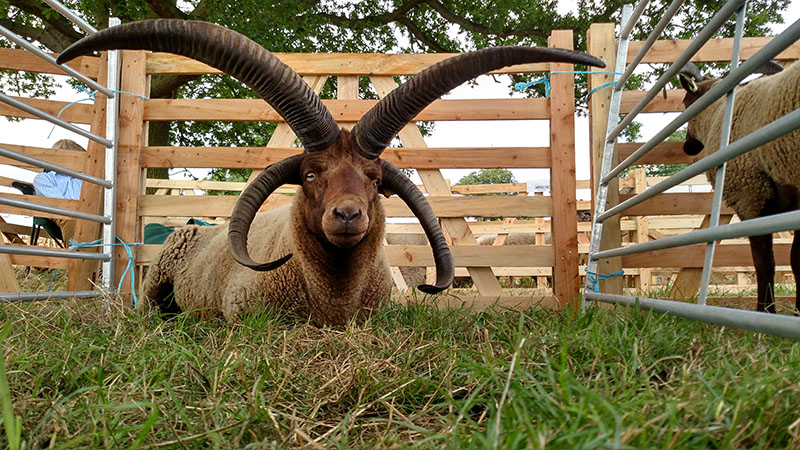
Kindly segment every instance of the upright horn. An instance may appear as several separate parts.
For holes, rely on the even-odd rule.
[[[95,51],[114,49],[138,49],[173,53],[195,59],[218,69],[238,79],[254,90],[282,116],[301,141],[308,153],[322,151],[335,143],[339,133],[339,127],[319,98],[300,76],[263,47],[240,33],[212,23],[174,19],[155,19],[139,21],[105,29],[83,38],[66,49],[56,60],[60,64]]]
[[[423,71],[393,91],[367,112],[352,130],[357,147],[363,156],[370,159],[376,159],[401,129],[430,103],[464,82],[485,73],[512,65],[537,62],[561,62],[606,67],[602,61],[586,53],[562,49],[506,46],[485,49],[456,56],[440,62]]]

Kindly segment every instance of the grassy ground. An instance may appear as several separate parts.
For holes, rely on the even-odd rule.
[[[104,300],[0,305],[0,324],[5,323],[4,364],[0,378],[4,447],[18,432],[26,448],[131,448],[262,448],[266,447],[357,448],[418,446],[440,448],[800,448],[800,343],[626,309],[600,309],[575,321],[553,311],[441,311],[430,306],[387,305],[365,323],[340,329],[321,329],[268,310],[251,316],[235,328],[223,323],[200,323],[185,315],[164,323],[158,316],[127,313]],[[15,432],[10,416],[18,416],[19,431]]]

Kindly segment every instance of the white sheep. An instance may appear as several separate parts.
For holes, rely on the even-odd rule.
[[[342,325],[360,312],[368,312],[389,294],[390,285],[389,268],[382,244],[385,218],[378,193],[389,191],[397,193],[417,216],[432,246],[437,270],[436,284],[418,286],[425,293],[436,293],[450,286],[454,276],[453,260],[433,212],[422,194],[400,170],[378,158],[398,132],[431,102],[468,79],[508,65],[545,61],[554,61],[603,66],[601,61],[585,54],[566,50],[519,47],[499,47],[453,57],[431,67],[387,95],[358,122],[351,132],[340,130],[331,114],[305,82],[292,69],[255,42],[229,29],[205,22],[161,19],[130,23],[98,32],[79,41],[59,56],[60,64],[88,52],[113,48],[153,50],[180,54],[211,65],[249,85],[283,117],[304,145],[305,152],[268,167],[239,197],[228,227],[210,228],[191,227],[174,232],[156,257],[143,285],[147,301],[169,312],[189,310],[202,317],[223,315],[229,321],[238,321],[244,312],[266,305],[284,305],[322,325]],[[283,183],[301,184],[292,206],[255,216],[257,211],[271,193]],[[256,263],[251,256],[272,262]]]
[[[723,200],[743,220],[795,210],[800,207],[800,129],[794,131],[727,162]],[[730,141],[735,141],[800,107],[800,64],[795,63],[782,72],[775,63],[762,67],[762,72],[771,75],[756,79],[737,87]],[[689,122],[684,151],[690,155],[706,155],[717,150],[720,145],[724,98],[720,98]],[[775,262],[772,247],[772,234],[749,237],[757,278],[758,293],[757,311],[775,312],[774,297],[774,284]],[[679,79],[686,92],[684,107],[689,106],[720,80],[705,78],[691,62],[680,71]],[[791,251],[791,264],[796,283],[800,281],[800,240],[796,231]],[[713,186],[715,180],[715,170],[707,171],[707,177]],[[800,312],[800,288],[795,306]]]

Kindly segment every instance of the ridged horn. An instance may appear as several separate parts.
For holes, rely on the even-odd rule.
[[[278,268],[291,258],[291,253],[275,261],[264,263],[258,263],[252,260],[247,249],[248,232],[256,213],[272,192],[284,183],[300,184],[299,170],[305,155],[299,154],[285,159],[267,168],[248,185],[237,200],[229,223],[228,236],[228,246],[234,259],[239,263],[256,271],[270,271]]]
[[[400,170],[390,163],[382,161],[382,186],[397,194],[409,207],[421,224],[433,251],[436,270],[436,281],[434,285],[423,284],[418,286],[419,290],[425,293],[434,294],[442,291],[452,284],[455,272],[453,259],[444,237],[436,216],[424,196],[409,178]]]
[[[561,62],[606,67],[601,60],[585,53],[562,49],[506,46],[486,49],[459,55],[440,62],[423,71],[393,91],[367,112],[352,130],[357,147],[363,156],[370,159],[376,159],[401,129],[430,103],[466,81],[496,69],[517,64],[540,62]]]
[[[56,60],[60,64],[95,51],[114,49],[127,49],[148,50],[178,54],[203,62],[236,78],[254,90],[282,116],[301,141],[308,153],[321,151],[331,146],[337,140],[339,128],[330,113],[306,82],[296,73],[263,47],[240,33],[208,22],[173,19],[155,19],[135,22],[105,29],[83,38],[66,49]]]

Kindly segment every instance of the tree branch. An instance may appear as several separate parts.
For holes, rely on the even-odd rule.
[[[443,18],[449,22],[456,24],[460,26],[467,31],[488,36],[491,35],[499,37],[508,37],[512,36],[527,37],[535,37],[545,39],[549,36],[536,29],[515,29],[493,30],[488,27],[456,14],[452,11],[446,8],[442,3],[437,0],[428,0],[425,2]]]
[[[175,1],[165,0],[145,0],[150,9],[158,16],[162,18],[188,19],[189,16],[178,8]]]
[[[42,2],[26,0],[9,0],[9,3],[24,12],[35,16],[43,22],[47,34],[58,34],[61,36],[42,36],[43,31],[39,33],[36,39],[43,43],[52,51],[57,52],[63,50],[66,46],[79,39],[84,36],[76,30],[72,23],[58,13],[45,15],[44,10],[49,8]],[[33,39],[32,35],[23,35],[26,37]],[[50,45],[61,44],[54,46]]]
[[[447,49],[438,44],[434,39],[428,36],[415,24],[405,17],[401,17],[396,20],[397,22],[403,25],[415,38],[435,52],[442,53],[449,53],[458,52],[455,50]]]
[[[353,29],[361,29],[368,28],[375,25],[385,25],[397,21],[405,16],[407,12],[417,6],[418,4],[425,3],[425,0],[408,0],[398,8],[390,12],[375,15],[353,18],[347,17],[325,12],[318,13],[317,15],[326,19],[335,25]]]

